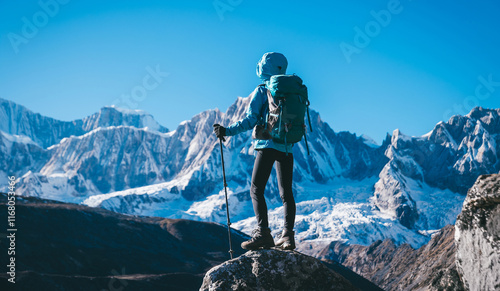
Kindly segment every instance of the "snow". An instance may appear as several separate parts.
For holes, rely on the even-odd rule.
[[[129,109],[118,107],[116,105],[112,105],[110,106],[106,106],[103,108],[112,108],[124,114],[131,115],[148,115],[150,114],[145,111],[136,109]]]
[[[176,132],[176,130],[173,130],[169,132],[163,134],[164,137],[169,138],[173,136]]]
[[[9,134],[5,132],[1,131],[0,130],[0,134],[4,137],[2,138],[8,142],[4,144],[7,148],[7,153],[10,153],[12,146],[13,143],[30,144],[39,147],[39,145],[35,143],[32,139],[28,137],[23,135],[19,135]]]
[[[403,134],[399,129],[395,129],[393,132],[392,143],[395,144],[394,141],[398,140],[405,141],[412,141],[413,138],[410,136]]]
[[[295,228],[297,242],[322,243],[328,243],[332,241],[340,241],[352,244],[368,245],[380,239],[391,238],[398,244],[408,243],[416,248],[428,242],[428,237],[408,229],[400,224],[397,220],[378,211],[372,205],[364,199],[370,193],[363,193],[367,187],[355,182],[351,185],[345,187],[351,191],[356,189],[356,184],[361,193],[359,196],[354,196],[352,200],[348,201],[350,191],[342,191],[342,188],[337,188],[330,193],[331,197],[326,197],[298,202]],[[282,230],[283,219],[284,215],[282,205],[269,209],[269,222],[273,235],[277,236]],[[233,223],[233,227],[248,234],[257,227],[255,217],[250,217]],[[314,191],[318,189],[303,189],[307,192]],[[364,204],[354,200],[365,200]]]
[[[489,112],[486,116],[481,117],[480,119],[484,124],[488,124],[488,125],[492,123],[495,119],[492,113],[493,112]]]
[[[434,131],[435,130],[432,130],[427,133],[421,136],[422,139],[424,139],[428,140],[431,136]]]
[[[421,229],[423,231],[430,231],[437,230],[449,224],[454,224],[457,217],[461,211],[465,196],[460,195],[447,189],[443,190],[431,187],[425,184],[420,184],[412,179],[406,179],[407,185],[412,198],[416,203],[419,213],[419,218],[417,222],[417,229]]]
[[[29,171],[21,177],[18,180],[27,187],[18,187],[20,192],[23,191],[20,195],[27,195],[29,192],[29,196],[42,197],[42,198],[73,203],[81,203],[84,197],[79,197],[73,186],[68,183],[68,178],[71,173],[57,173],[47,176]]]
[[[154,119],[151,115],[146,115],[142,120],[142,125],[146,130],[153,131],[158,131],[160,128],[160,126]]]
[[[297,203],[296,232],[298,241],[326,243],[336,240],[356,244],[368,245],[377,240],[388,238],[394,239],[398,243],[409,243],[414,247],[419,247],[428,241],[431,236],[407,229],[391,216],[380,212],[368,200],[373,194],[373,185],[376,181],[376,177],[359,181],[355,181],[347,179],[339,179],[320,185],[309,182],[297,185],[295,195]],[[199,201],[187,201],[181,195],[168,192],[172,187],[183,183],[178,181],[164,183],[106,194],[95,195],[86,199],[83,204],[94,207],[102,207],[135,215],[158,216],[170,218],[181,218],[225,224],[227,221],[225,195],[224,190],[220,189],[216,192]],[[256,227],[256,223],[251,202],[249,198],[249,188],[240,186],[230,181],[228,188],[228,197],[230,217],[232,222],[232,227],[248,234]],[[283,215],[283,208],[280,201],[268,198],[269,219],[273,234],[276,235],[282,231]],[[133,206],[125,206],[124,201],[133,201]]]
[[[337,160],[334,155],[324,155],[318,154],[318,152],[315,148],[315,144],[310,145],[311,153],[314,157],[315,161],[317,162],[317,166],[321,174],[325,177],[333,177],[341,174],[342,168]],[[321,146],[329,152],[334,152],[333,149],[325,148],[325,143]]]
[[[125,124],[128,125],[137,126],[138,128],[142,128],[149,131],[160,131],[161,127],[161,125],[154,119],[152,115],[147,112],[142,110],[132,109],[126,109],[118,107],[114,105],[110,106],[107,106],[103,107],[104,110],[109,109],[107,110],[111,109],[116,111],[124,115],[129,116],[138,116],[140,117],[139,122],[139,124]]]
[[[487,152],[492,151],[496,156],[495,143],[493,140],[491,142],[488,138],[485,133],[485,135],[483,135],[483,141],[477,152],[474,159],[481,163],[484,161]]]
[[[5,193],[9,192],[8,189],[9,183],[8,174],[1,170],[0,171],[0,192],[4,192]]]
[[[360,137],[366,145],[372,148],[377,148],[381,146],[374,140],[370,137],[364,134],[363,133]]]
[[[94,195],[85,199],[82,204],[92,207],[101,207],[110,210],[134,215],[149,216],[155,216],[171,218],[184,218],[190,215],[185,215],[184,210],[187,209],[192,202],[186,200],[178,193],[172,193],[171,190],[176,184],[171,182],[167,182],[148,186],[124,190],[105,194]]]
[[[208,196],[205,200],[196,202],[193,203],[186,212],[192,219],[203,221],[210,221],[225,224],[227,220],[225,197],[225,193],[222,189],[219,193]],[[238,221],[250,217],[254,216],[252,205],[250,200],[240,200],[237,195],[248,191],[247,189],[243,189],[240,187],[233,191],[228,188],[228,199],[230,218],[232,222]]]
[[[449,147],[450,147],[450,145],[453,150],[458,150],[458,146],[456,142],[451,135],[448,130],[444,127],[443,126],[443,130],[447,137],[448,144],[447,142],[446,146]]]

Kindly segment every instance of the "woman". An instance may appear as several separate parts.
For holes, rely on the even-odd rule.
[[[280,195],[284,208],[284,228],[281,236],[275,245],[283,249],[291,250],[295,249],[294,233],[293,229],[296,215],[296,206],[292,191],[293,169],[293,157],[292,150],[293,144],[282,144],[274,142],[270,139],[257,139],[253,142],[256,153],[256,157],[253,170],[250,193],[254,210],[259,227],[253,231],[251,239],[242,243],[241,248],[249,250],[255,250],[261,248],[269,248],[275,246],[268,223],[267,207],[264,195],[264,191],[275,161]],[[217,137],[233,136],[245,131],[253,129],[257,125],[264,125],[268,111],[268,103],[267,86],[271,76],[285,74],[288,63],[284,55],[274,52],[270,52],[263,55],[257,65],[257,76],[265,83],[256,88],[251,95],[251,100],[245,117],[226,128],[218,124],[214,124],[214,131]]]

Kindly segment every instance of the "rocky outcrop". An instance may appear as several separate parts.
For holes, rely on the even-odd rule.
[[[209,270],[204,277],[200,290],[290,290],[359,290],[345,278],[328,268],[320,260],[292,251],[262,250],[260,251],[250,251],[235,259],[226,262]]]
[[[464,202],[461,214],[458,216],[455,228],[455,238],[457,246],[457,264],[458,270],[466,287],[471,290],[500,290],[500,174],[493,175],[484,175],[479,177],[473,187],[469,190],[466,198]]]
[[[346,245],[338,242],[334,242],[319,254],[320,258],[340,263],[378,285],[387,290],[464,290],[456,270],[455,259],[454,228],[450,224],[433,236],[429,243],[416,250],[407,244],[402,245],[398,247],[390,240],[379,241],[369,246],[351,245]]]

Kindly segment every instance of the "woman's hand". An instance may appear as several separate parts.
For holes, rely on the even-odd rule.
[[[226,134],[226,128],[218,124],[213,124],[214,132],[219,139],[224,139],[224,137]]]

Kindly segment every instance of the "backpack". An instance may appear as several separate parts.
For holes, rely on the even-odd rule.
[[[256,126],[254,130],[254,138],[263,139],[271,139],[277,143],[286,145],[292,143],[296,143],[305,138],[306,146],[309,155],[306,133],[306,126],[304,121],[306,112],[308,119],[310,132],[312,132],[309,111],[309,103],[307,89],[301,78],[295,75],[275,75],[271,77],[267,87],[268,103],[269,108],[265,124]]]

